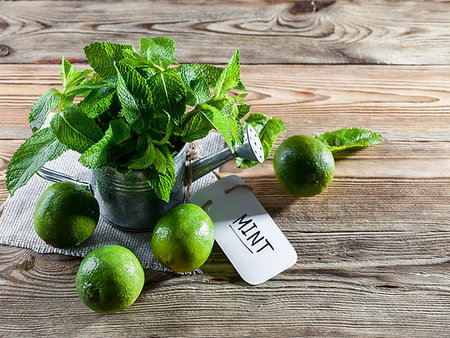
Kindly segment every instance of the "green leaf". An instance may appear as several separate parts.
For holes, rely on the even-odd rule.
[[[158,173],[163,174],[165,173],[166,169],[166,160],[165,156],[163,152],[157,148],[155,147],[156,152],[155,153],[156,156],[155,157],[154,166]]]
[[[61,94],[57,89],[51,88],[44,93],[36,102],[33,106],[30,112],[29,116],[29,120],[32,131],[35,132],[42,126],[46,119],[50,111],[55,110],[59,106],[61,98]]]
[[[235,150],[235,144],[239,142],[239,127],[240,123],[226,115],[222,112],[216,108],[210,105],[203,104],[200,106],[200,111],[214,128],[219,131],[232,151],[233,153]]]
[[[264,154],[264,159],[267,159],[270,155],[270,153],[276,139],[280,133],[286,131],[285,125],[281,119],[277,119],[269,117],[263,114],[253,113],[245,120],[244,128],[250,125],[255,129],[260,139],[263,148]],[[256,161],[252,161],[240,158],[237,158],[236,161],[237,166],[243,168],[249,168],[254,166],[259,163]]]
[[[50,128],[45,128],[35,133],[19,147],[12,157],[8,165],[6,173],[6,185],[8,190],[12,196],[17,189],[25,185],[29,180],[45,163],[58,157],[65,151],[68,150],[66,146],[60,143]]]
[[[251,106],[252,105],[245,104],[241,104],[237,106],[238,110],[238,119],[242,119],[243,118],[250,112]]]
[[[324,133],[320,135],[316,136],[316,138],[326,145],[330,150],[333,153],[346,149],[360,147],[365,147],[377,144],[383,140],[382,136],[375,132],[367,130],[360,128],[343,128],[341,129]]]
[[[80,84],[74,86],[69,89],[66,90],[65,95],[67,97],[71,96],[72,97],[80,97],[84,96],[83,94],[90,92],[90,91],[108,86],[110,87],[111,86],[104,82],[101,83],[99,82],[94,83],[89,81],[88,82],[84,82]]]
[[[184,142],[190,142],[206,137],[211,129],[214,127],[204,115],[200,113],[196,113],[198,114],[193,115],[186,124],[181,134],[182,140]]]
[[[245,90],[245,88],[240,80],[240,68],[239,49],[237,49],[225,69],[221,74],[215,86],[214,94],[214,98],[221,98],[225,96],[229,89],[236,89]]]
[[[129,169],[141,170],[147,168],[153,164],[155,160],[156,154],[156,148],[148,137],[142,134],[138,139],[137,144],[137,151],[130,159],[126,164]]]
[[[51,123],[51,125],[53,132],[61,143],[65,144],[67,147],[80,153],[84,153],[89,148],[103,137],[103,133],[101,129],[94,120],[85,115],[83,111],[78,106],[72,105],[60,113],[53,116]]]
[[[162,174],[158,172],[154,166],[151,167],[144,170],[144,175],[148,181],[149,185],[153,188],[155,192],[158,197],[166,202],[169,202],[171,191],[175,182],[175,170],[174,166],[173,159],[167,148],[163,148],[162,151],[165,157],[165,172]]]
[[[167,68],[172,64],[176,64],[177,61],[174,55],[175,51],[175,42],[171,39],[167,37],[158,37],[154,38],[140,38],[140,54],[149,61],[153,64],[159,67],[163,70]]]
[[[201,78],[199,79],[193,80],[191,83],[191,88],[189,88],[190,92],[192,92],[195,96],[195,103],[191,104],[190,105],[194,106],[198,104],[202,104],[210,100],[212,96],[210,89],[207,82],[203,79]]]
[[[86,114],[88,116],[92,118],[98,117],[108,109],[112,103],[115,92],[116,92],[114,88],[107,86],[103,86],[91,91],[82,102],[80,102],[79,106]]]
[[[186,110],[186,92],[182,81],[177,71],[170,69],[163,72],[160,72],[156,74],[147,81],[153,96],[153,100],[154,106],[157,112],[166,111],[176,125],[179,125]]]
[[[144,78],[131,67],[125,64],[117,63],[116,68],[118,76],[117,91],[118,96],[123,108],[122,113],[126,120],[138,134],[142,133],[146,124],[150,120],[152,113],[152,93]]]
[[[119,61],[124,58],[124,50],[132,50],[134,49],[132,45],[125,45],[106,42],[95,42],[84,47],[84,51],[87,59],[92,68],[105,80],[116,77],[116,71],[114,63]]]
[[[61,69],[61,78],[63,86],[63,88],[66,88],[67,84],[69,79],[76,70],[68,60],[63,57],[62,56]]]
[[[210,88],[214,87],[218,81],[221,75],[224,70],[224,68],[219,67],[207,64],[185,64],[175,68],[179,71],[181,77],[186,87],[192,87],[191,82],[196,80],[201,79],[205,80]]]
[[[63,94],[66,94],[71,88],[80,84],[85,80],[86,80],[89,75],[94,70],[89,69],[81,71],[77,71],[75,67],[67,60],[63,56],[61,66],[61,77],[63,85]]]
[[[100,168],[108,165],[113,154],[113,148],[130,138],[130,127],[123,119],[111,120],[109,127],[101,140],[95,144],[91,146],[88,150],[83,153],[79,159],[80,163],[89,168]]]

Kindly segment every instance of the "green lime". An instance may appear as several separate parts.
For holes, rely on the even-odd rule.
[[[34,213],[34,226],[37,233],[47,244],[59,248],[66,248],[78,245],[84,241],[92,234],[96,227],[99,217],[99,206],[97,201],[87,187],[68,182],[58,182],[46,189],[39,198],[36,205]]]
[[[317,195],[326,189],[333,179],[335,165],[333,156],[329,149],[320,141],[312,137],[304,135],[295,135],[283,141],[277,150],[274,156],[273,164],[275,175],[281,186],[289,192],[297,196],[307,197]]]
[[[88,307],[97,312],[106,313],[112,313],[120,311],[127,308],[133,304],[140,294],[144,285],[145,277],[144,271],[137,257],[128,249],[124,247],[116,245],[109,245],[92,250],[82,261],[76,276],[76,287],[80,298]]]
[[[188,272],[196,269],[203,265],[210,255],[214,242],[214,225],[207,213],[203,209],[196,205],[190,204],[182,204],[170,210],[159,219],[154,229],[151,242],[152,251],[154,255],[162,265],[176,272]]]

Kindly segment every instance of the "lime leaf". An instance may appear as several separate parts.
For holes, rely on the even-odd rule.
[[[160,67],[163,70],[167,68],[172,64],[176,64],[177,61],[174,55],[175,49],[175,42],[171,38],[165,37],[158,37],[154,38],[140,38],[140,52],[141,56],[145,58],[153,64]]]
[[[8,190],[12,196],[17,189],[25,185],[34,174],[47,162],[59,157],[63,152],[67,150],[67,147],[58,141],[51,128],[45,128],[35,133],[19,147],[12,157],[8,165],[6,173],[6,185]]]
[[[146,169],[143,172],[149,184],[154,190],[158,197],[166,202],[169,202],[171,191],[173,186],[175,182],[175,171],[173,159],[167,148],[161,148],[162,152],[165,157],[165,170],[163,174],[159,173],[155,167],[153,166]]]
[[[124,50],[128,49],[132,50],[134,49],[132,45],[125,45],[106,42],[95,42],[84,47],[84,51],[87,59],[92,68],[105,80],[112,78],[116,76],[116,70],[113,63],[120,61],[124,58]]]
[[[100,168],[106,166],[109,162],[110,158],[112,154],[112,150],[115,146],[120,144],[130,138],[130,127],[123,119],[111,120],[109,127],[101,140],[95,144],[91,146],[88,150],[83,153],[79,159],[80,163],[89,168]]]
[[[116,92],[114,88],[107,86],[103,86],[91,91],[79,105],[80,108],[85,112],[87,116],[93,118],[97,117],[107,110],[111,104],[115,93]]]
[[[152,93],[144,78],[131,67],[128,65],[121,63],[116,63],[115,67],[118,75],[117,90],[118,97],[123,107],[122,114],[131,126],[138,134],[142,133],[145,125],[150,120],[152,107]]]
[[[54,115],[50,124],[53,132],[61,143],[65,144],[69,148],[78,152],[83,153],[94,144],[98,142],[103,136],[103,132],[94,120],[85,115],[83,111],[78,106],[72,105],[61,112],[61,113]]]
[[[215,86],[214,94],[214,98],[220,98],[225,96],[228,90],[233,89],[246,90],[243,84],[240,80],[240,68],[239,49],[237,49],[225,69],[221,74]]]
[[[186,110],[186,92],[182,81],[177,71],[170,69],[163,72],[160,72],[151,77],[147,82],[148,83],[153,96],[153,101],[156,111],[161,112],[166,111],[176,125],[179,125]]]
[[[61,98],[61,94],[57,89],[51,88],[44,93],[36,102],[33,106],[30,112],[29,116],[29,120],[32,131],[35,132],[42,126],[46,119],[50,111],[55,110],[59,106]]]
[[[264,159],[268,158],[273,147],[274,143],[276,139],[280,133],[286,131],[285,125],[281,119],[277,119],[269,117],[263,114],[255,113],[249,115],[245,121],[244,128],[250,125],[255,129],[261,141],[264,153]],[[249,168],[255,166],[260,163],[256,161],[252,161],[240,158],[237,158],[236,161],[237,166],[241,168]]]
[[[147,136],[142,135],[138,138],[137,145],[137,151],[130,159],[127,163],[127,168],[132,169],[139,170],[147,168],[154,163],[156,155],[156,149],[152,142]]]
[[[326,145],[330,150],[333,153],[346,149],[360,147],[365,147],[380,143],[383,139],[381,135],[375,132],[367,130],[360,128],[343,128],[338,130],[324,133],[320,135],[316,136],[316,138]]]

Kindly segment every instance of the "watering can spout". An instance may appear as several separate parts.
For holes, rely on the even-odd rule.
[[[235,158],[240,157],[249,160],[256,161],[260,163],[264,162],[264,152],[259,138],[257,133],[253,127],[249,125],[244,132],[244,142],[242,145],[238,145],[234,153],[228,147],[219,152],[193,162],[190,167],[185,168],[190,172],[186,177],[191,177],[193,182],[215,169]]]

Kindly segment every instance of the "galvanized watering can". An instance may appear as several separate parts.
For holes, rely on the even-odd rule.
[[[173,207],[183,203],[186,199],[186,179],[188,175],[194,181],[236,157],[240,157],[262,163],[264,159],[264,155],[260,140],[253,127],[248,126],[245,131],[245,142],[237,148],[233,154],[228,147],[217,153],[193,162],[189,169],[186,165],[186,155],[187,143],[174,157],[176,180],[171,192],[170,198],[168,203],[159,199],[144,178],[142,171],[133,171],[127,174],[120,173],[112,167],[92,170],[91,182],[81,182],[74,178],[47,168],[42,168],[37,172],[40,177],[54,182],[69,181],[88,186],[93,193],[99,203],[101,216],[106,222],[115,227],[127,231],[136,232],[151,231],[160,217]]]

